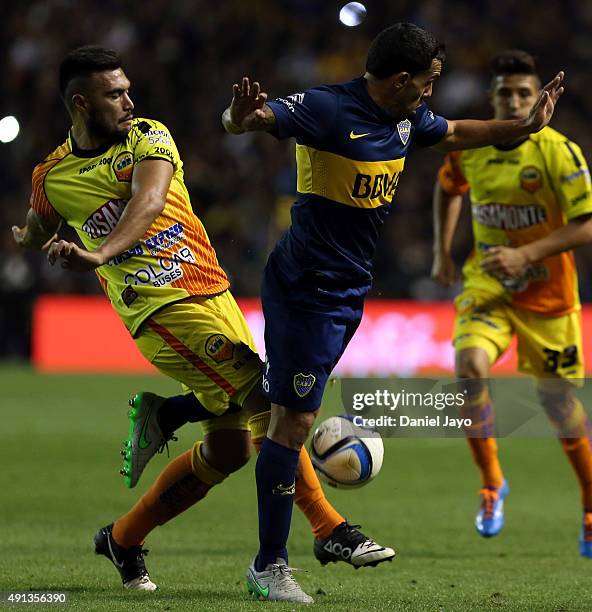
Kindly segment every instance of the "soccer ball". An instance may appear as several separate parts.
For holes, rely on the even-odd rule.
[[[377,475],[381,468],[383,460],[384,450],[382,439],[377,432],[357,426],[346,416],[333,416],[322,422],[317,428],[313,436],[310,455],[314,467],[320,478],[333,487],[342,488],[353,488],[360,487],[368,483]]]

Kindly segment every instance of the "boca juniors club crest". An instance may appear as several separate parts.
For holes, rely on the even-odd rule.
[[[534,166],[525,166],[520,173],[520,187],[530,193],[534,193],[542,187],[543,180],[541,171]]]
[[[411,123],[409,119],[405,119],[397,124],[397,129],[401,140],[403,145],[406,145],[409,139],[411,130]]]
[[[215,362],[220,363],[232,359],[234,352],[234,345],[227,337],[222,334],[214,334],[207,339],[205,347],[207,355],[211,357]]]
[[[294,376],[293,382],[294,388],[298,396],[302,398],[306,396],[310,392],[314,385],[316,381],[316,377],[311,374],[307,374],[299,373]]]

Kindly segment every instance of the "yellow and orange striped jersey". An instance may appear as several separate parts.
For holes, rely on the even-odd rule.
[[[61,218],[76,231],[86,249],[93,251],[99,247],[116,226],[131,195],[131,183],[134,167],[144,159],[162,159],[172,162],[174,170],[164,209],[138,243],[97,269],[98,278],[113,306],[131,333],[135,333],[142,322],[161,307],[193,295],[208,296],[220,294],[230,286],[227,276],[220,266],[203,225],[193,212],[183,178],[183,165],[170,132],[162,123],[148,119],[135,119],[126,140],[91,151],[79,149],[71,136],[33,170],[31,206],[42,218]]]
[[[448,154],[437,178],[444,191],[452,195],[458,195],[470,190],[475,247],[463,269],[464,287],[480,289],[502,297],[516,307],[550,316],[566,314],[580,308],[577,279],[573,253],[569,251],[550,257],[530,267],[522,277],[499,282],[481,270],[481,262],[488,247],[500,245],[516,247],[544,237],[570,220],[582,215],[592,213],[592,194],[589,170],[580,148],[561,134],[548,126],[511,149],[492,146]]]

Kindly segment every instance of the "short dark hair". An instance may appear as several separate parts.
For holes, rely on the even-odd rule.
[[[378,34],[371,44],[369,49],[366,66],[366,70],[376,78],[386,78],[394,74],[405,71],[412,74],[428,70],[431,66],[433,59],[444,61],[445,57],[445,47],[431,33],[411,23],[396,23]]]
[[[61,95],[67,105],[66,92],[68,86],[73,80],[90,76],[94,73],[110,70],[115,70],[121,67],[122,63],[118,54],[113,50],[97,46],[84,46],[73,50],[66,55],[61,64],[59,70],[59,83]]]
[[[490,67],[492,78],[515,74],[533,75],[539,77],[535,59],[532,55],[525,51],[516,49],[509,49],[501,52],[494,57],[491,62]]]

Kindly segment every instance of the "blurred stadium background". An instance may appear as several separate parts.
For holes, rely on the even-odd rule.
[[[432,31],[446,43],[448,56],[443,76],[437,84],[431,106],[446,117],[487,117],[488,60],[503,47],[520,47],[536,54],[544,80],[565,68],[568,87],[551,124],[579,143],[586,154],[592,149],[592,95],[588,86],[592,47],[592,4],[573,0],[550,1],[478,0],[367,1],[368,18],[359,27],[345,27],[337,19],[341,2],[320,0],[227,0],[215,3],[197,0],[151,0],[122,2],[79,0],[24,1],[3,4],[0,28],[2,33],[0,117],[15,115],[22,129],[16,139],[0,146],[0,360],[27,361],[31,354],[31,315],[39,296],[100,294],[94,275],[74,275],[48,266],[42,255],[20,252],[11,239],[10,225],[22,222],[28,207],[31,168],[63,140],[70,125],[58,94],[56,71],[62,56],[70,49],[90,42],[113,47],[123,54],[125,68],[131,80],[137,116],[154,116],[169,125],[180,149],[194,209],[204,222],[238,297],[258,297],[260,274],[272,243],[286,226],[296,184],[292,142],[278,144],[266,136],[226,137],[218,117],[230,100],[231,85],[245,73],[260,80],[270,96],[287,95],[318,83],[345,80],[362,73],[368,43],[377,32],[394,21],[410,20]],[[430,281],[431,249],[431,190],[440,155],[429,151],[412,154],[396,195],[394,210],[380,242],[372,298],[418,300],[421,318],[397,331],[409,338],[436,325],[431,342],[444,342],[449,329],[423,301],[449,300],[458,289],[442,290]],[[577,252],[583,300],[592,301],[592,248]],[[466,209],[454,250],[459,262],[470,249],[471,236]],[[450,363],[450,349],[435,348],[427,366]],[[373,336],[385,338],[384,329],[402,323],[400,316],[384,320]],[[386,314],[401,311],[383,302]],[[365,337],[366,350],[373,341]],[[64,318],[54,323],[63,328]]]
[[[447,44],[448,59],[430,106],[449,118],[490,116],[486,96],[488,59],[503,47],[521,47],[537,55],[543,79],[565,68],[568,87],[551,124],[581,145],[586,155],[592,150],[590,70],[592,59],[592,3],[575,0],[367,0],[368,17],[359,27],[347,28],[336,19],[342,3],[332,0],[127,0],[24,0],[2,3],[0,25],[0,117],[15,116],[22,127],[17,139],[0,145],[0,426],[4,468],[0,473],[0,590],[69,590],[76,610],[146,610],[142,594],[122,592],[113,567],[90,553],[94,531],[130,507],[163,468],[165,457],[155,458],[137,489],[129,492],[118,479],[120,441],[126,433],[126,397],[142,388],[169,395],[178,392],[174,381],[145,375],[142,362],[123,327],[110,311],[93,275],[74,275],[46,265],[45,256],[18,251],[9,227],[22,223],[27,209],[32,167],[62,142],[70,125],[58,95],[57,68],[64,53],[80,44],[97,43],[116,48],[123,56],[138,116],[157,117],[170,127],[180,149],[194,209],[202,219],[259,341],[263,325],[258,308],[260,274],[272,242],[285,229],[296,182],[292,146],[261,135],[226,138],[218,118],[230,99],[231,85],[246,74],[259,79],[270,96],[290,94],[316,84],[350,79],[362,73],[368,43],[376,33],[394,21],[409,20],[430,29]],[[589,610],[589,567],[576,555],[579,512],[576,482],[554,439],[502,440],[500,447],[512,488],[505,536],[485,542],[475,536],[473,526],[478,478],[463,440],[387,440],[383,474],[360,493],[329,491],[329,496],[349,519],[361,521],[369,534],[398,549],[399,561],[368,573],[335,566],[321,570],[312,560],[309,528],[296,512],[290,542],[292,564],[311,570],[301,578],[306,589],[329,610]],[[394,213],[385,226],[376,265],[376,282],[362,328],[344,362],[345,374],[405,374],[451,366],[451,299],[457,290],[441,291],[430,280],[432,226],[431,193],[440,155],[413,151],[396,194]],[[190,512],[150,536],[149,569],[161,588],[151,600],[151,609],[251,610],[240,578],[257,542],[252,463]],[[577,252],[583,300],[592,302],[592,249]],[[471,235],[466,209],[454,252],[460,262],[470,249]],[[343,410],[336,385],[329,387],[323,415]],[[181,452],[198,436],[196,428],[186,427],[171,452]],[[27,368],[32,354],[43,373]]]

